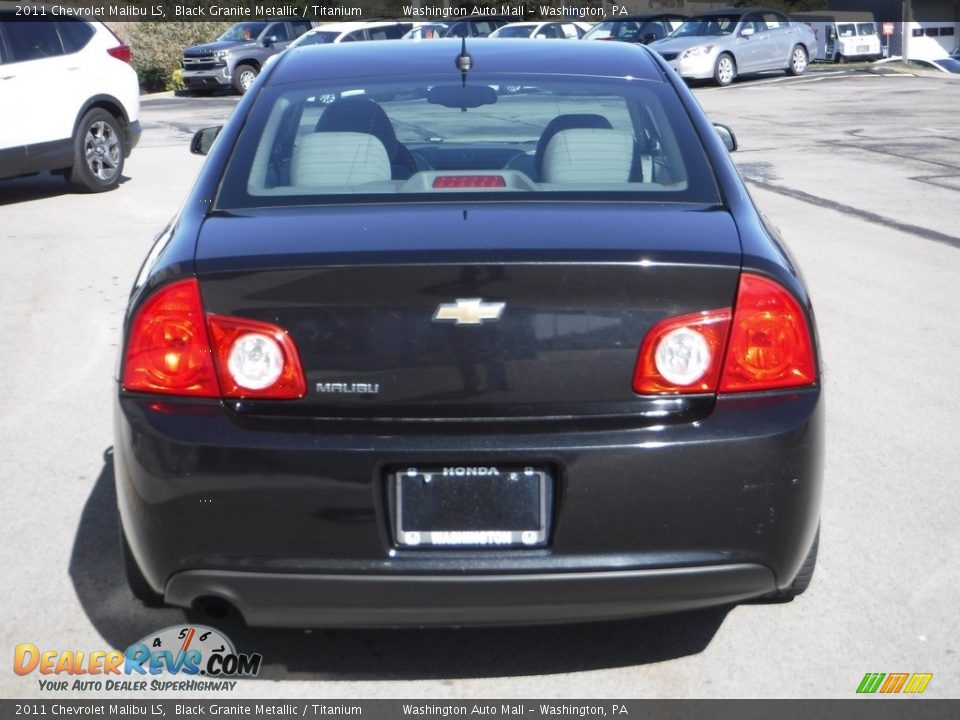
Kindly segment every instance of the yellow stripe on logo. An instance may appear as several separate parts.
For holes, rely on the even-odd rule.
[[[914,673],[910,678],[910,679],[903,691],[905,693],[923,693],[934,675],[931,673]]]

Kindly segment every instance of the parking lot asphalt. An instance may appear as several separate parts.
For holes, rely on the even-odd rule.
[[[790,604],[757,604],[626,622],[543,628],[377,631],[250,630],[212,618],[241,651],[263,653],[261,679],[244,681],[227,697],[432,698],[499,697],[852,697],[865,672],[933,672],[926,696],[960,697],[960,526],[960,448],[955,393],[960,277],[960,152],[955,109],[960,106],[960,82],[951,79],[844,73],[780,81],[776,78],[694,90],[709,115],[735,129],[741,148],[734,157],[757,203],[782,233],[804,273],[814,299],[826,369],[828,443],[820,561],[810,591]],[[123,647],[155,630],[185,621],[181,610],[144,610],[128,595],[119,566],[111,459],[111,387],[126,296],[151,240],[180,204],[202,161],[186,151],[191,130],[222,122],[237,100],[231,97],[189,98],[162,96],[143,100],[143,140],[128,162],[125,182],[116,192],[92,196],[71,195],[61,179],[46,175],[0,183],[0,320],[6,387],[0,407],[0,474],[6,483],[0,510],[0,651],[26,641],[48,649],[104,650]],[[47,697],[36,676],[16,676],[8,655],[0,670],[0,697]]]

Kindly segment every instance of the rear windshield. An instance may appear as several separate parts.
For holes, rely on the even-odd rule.
[[[267,88],[257,99],[230,160],[217,202],[219,208],[233,208],[323,203],[451,201],[470,198],[496,200],[610,199],[661,202],[717,203],[719,194],[698,138],[673,88],[668,83],[557,76],[472,76],[464,87],[459,73],[437,77],[347,80],[332,85],[292,84]]]

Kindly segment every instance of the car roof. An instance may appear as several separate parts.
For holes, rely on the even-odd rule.
[[[775,12],[782,15],[786,14],[784,11],[771,8],[749,6],[751,7],[731,7],[714,9],[707,11],[703,11],[691,17],[690,19],[695,19],[706,16],[727,15],[734,15],[738,16],[753,12]]]
[[[673,12],[649,13],[617,17],[613,18],[608,18],[597,23],[598,25],[609,22],[625,22],[648,21],[663,18],[684,18],[688,17],[685,13],[678,11]]]
[[[447,72],[457,73],[454,62],[461,51],[461,38],[436,40],[428,43],[413,43],[401,40],[385,40],[376,42],[299,46],[285,52],[268,79],[267,84],[300,82],[327,78],[433,74]],[[466,48],[472,58],[474,71],[478,73],[512,73],[609,77],[626,77],[663,82],[662,70],[649,50],[627,43],[521,43],[508,39],[473,38],[466,41]],[[325,54],[332,54],[335,59],[325,63]]]

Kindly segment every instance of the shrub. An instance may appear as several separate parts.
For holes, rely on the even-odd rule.
[[[110,28],[132,47],[132,65],[138,74],[142,91],[149,92],[177,89],[183,84],[180,60],[183,48],[198,44],[212,41],[234,23],[228,22],[130,22],[126,23],[110,23]]]

